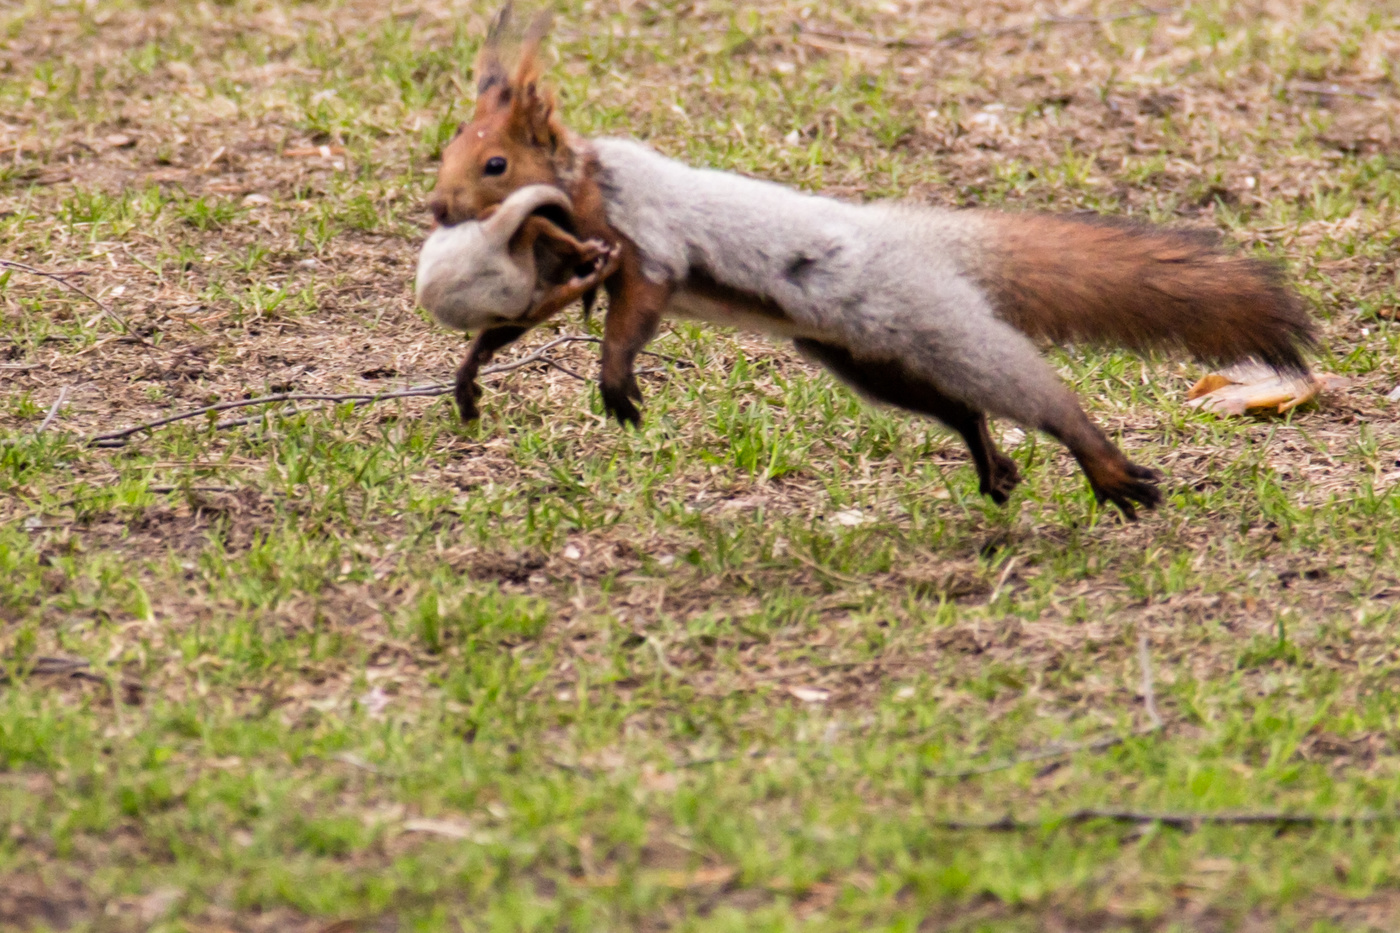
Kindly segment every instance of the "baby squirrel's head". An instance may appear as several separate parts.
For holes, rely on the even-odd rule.
[[[437,224],[448,227],[479,218],[484,211],[503,202],[511,193],[527,185],[543,184],[560,186],[573,164],[573,154],[567,144],[567,132],[557,116],[553,94],[538,83],[542,69],[539,59],[540,46],[551,23],[547,12],[536,16],[526,31],[514,75],[508,72],[501,58],[500,41],[509,21],[509,4],[496,16],[476,63],[478,99],[472,121],[462,125],[442,153],[442,162],[435,187],[427,202]]]
[[[437,228],[421,248],[416,287],[417,301],[447,327],[473,332],[517,321],[530,312],[541,272],[534,248],[512,248],[523,225],[539,210],[561,209],[567,214],[571,207],[569,199],[558,188],[546,185],[531,185],[512,193],[497,207],[487,210],[480,219]]]

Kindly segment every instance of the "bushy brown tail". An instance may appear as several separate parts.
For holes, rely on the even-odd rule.
[[[1226,363],[1252,357],[1283,371],[1307,371],[1301,350],[1314,344],[1310,322],[1298,297],[1284,284],[1280,269],[1271,264],[1222,252],[1211,234],[1149,226],[1110,219],[988,213],[975,215],[991,240],[978,245],[989,250],[974,263],[978,279],[990,295],[998,314],[1026,334],[1059,342],[1111,343],[1135,350],[1179,347],[1210,363]]]

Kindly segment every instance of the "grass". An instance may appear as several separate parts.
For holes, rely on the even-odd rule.
[[[489,9],[440,3],[20,3],[0,10],[0,257],[77,276],[131,331],[50,280],[0,272],[0,928],[163,931],[672,929],[697,930],[1390,930],[1400,917],[1400,822],[1291,828],[1061,822],[1080,807],[1182,812],[1400,813],[1397,573],[1396,325],[1399,20],[1381,4],[1200,2],[1157,17],[1022,28],[1053,12],[1106,17],[1124,5],[562,4],[554,74],[567,120],[581,132],[635,134],[680,157],[851,198],[905,196],[940,204],[1097,211],[1218,229],[1241,249],[1282,260],[1320,321],[1319,368],[1351,377],[1352,386],[1286,418],[1224,419],[1182,406],[1197,366],[1112,353],[1056,350],[1056,363],[1134,458],[1169,475],[1167,503],[1135,525],[1096,505],[1068,455],[1041,437],[1007,436],[1027,481],[1004,508],[980,498],[964,451],[936,425],[863,405],[781,345],[683,324],[665,330],[648,376],[645,427],[625,433],[606,422],[594,388],[543,365],[511,371],[489,385],[482,424],[460,428],[445,397],[278,413],[225,432],[195,419],[101,450],[81,439],[176,411],[273,392],[371,392],[447,378],[463,347],[413,308],[410,283],[437,153],[470,105],[460,94]],[[1012,832],[952,831],[939,822],[1011,814],[1036,826]],[[961,777],[946,776],[1115,735],[1122,742]],[[870,37],[933,38],[974,33],[941,49],[887,48]],[[1148,733],[1139,638],[1165,727]],[[591,373],[592,345],[559,348],[564,366]]]

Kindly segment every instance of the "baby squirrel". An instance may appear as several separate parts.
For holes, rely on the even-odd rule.
[[[464,421],[475,417],[478,369],[489,360],[495,348],[484,344],[483,336],[509,333],[512,340],[582,297],[590,304],[597,285],[616,268],[620,249],[601,240],[579,241],[560,225],[571,225],[572,204],[562,190],[548,185],[530,185],[512,192],[500,205],[483,211],[479,220],[439,227],[429,236],[420,253],[416,282],[416,300],[447,327],[479,334],[456,378],[456,400]]]

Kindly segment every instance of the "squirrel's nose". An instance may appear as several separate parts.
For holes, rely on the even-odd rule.
[[[435,221],[441,226],[451,226],[450,207],[448,199],[435,193],[429,197],[427,206]]]

